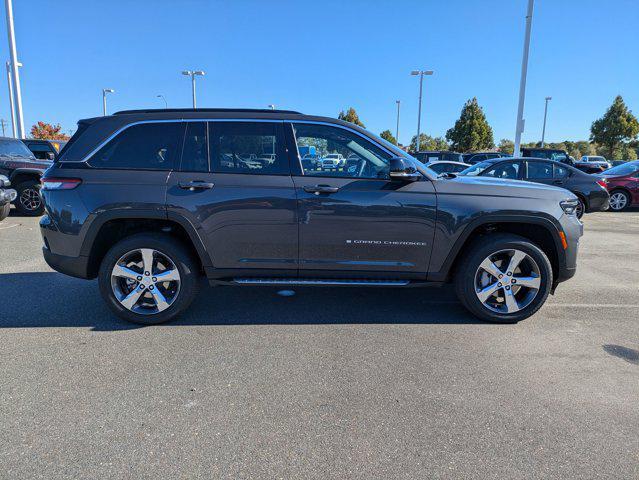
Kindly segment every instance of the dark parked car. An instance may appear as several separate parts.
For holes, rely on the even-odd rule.
[[[16,199],[17,194],[15,190],[9,188],[10,184],[11,185],[9,180],[5,175],[0,175],[0,221],[4,220],[8,216],[10,212],[11,202]]]
[[[460,162],[446,161],[437,161],[435,162],[430,162],[425,165],[432,170],[438,174],[451,173],[458,173],[464,170],[471,165]]]
[[[53,161],[66,143],[66,141],[58,140],[25,139],[21,140],[38,160],[44,160]]]
[[[29,216],[37,216],[43,214],[44,208],[40,195],[40,180],[45,170],[52,165],[52,161],[36,159],[31,151],[19,140],[0,136],[0,173],[8,177],[17,192],[17,197],[14,203],[19,213]]]
[[[425,164],[430,162],[443,161],[462,162],[462,154],[456,152],[450,151],[420,151],[411,155]]]
[[[185,309],[196,295],[201,273],[214,285],[288,285],[405,287],[441,285],[452,280],[462,303],[479,318],[499,322],[517,322],[535,313],[557,285],[575,274],[578,245],[583,226],[576,217],[577,199],[569,191],[551,186],[490,178],[439,176],[408,155],[361,128],[339,120],[279,110],[171,109],[130,111],[79,121],[79,128],[42,181],[47,214],[40,220],[44,258],[55,270],[81,278],[97,278],[105,303],[124,320],[147,324],[167,321]],[[315,146],[319,157],[337,154],[347,160],[343,168],[304,167],[298,147]],[[270,158],[269,162],[255,162],[254,158]]]
[[[462,175],[474,176],[478,175],[499,178],[506,178],[514,180],[524,180],[532,182],[558,186],[569,190],[577,196],[579,203],[577,210],[577,215],[580,219],[584,213],[604,210],[608,208],[609,197],[605,181],[597,177],[591,176],[568,165],[553,161],[534,158],[512,158],[510,159],[494,159],[475,165],[464,171]]]
[[[614,167],[603,172],[601,176],[605,178],[610,196],[610,209],[614,211],[620,211],[630,206],[634,206],[639,205],[639,160],[626,162],[621,165]]]
[[[463,154],[462,157],[461,162],[471,165],[487,160],[492,159],[508,157],[512,156],[507,154],[500,152],[489,151],[491,152],[472,152]]]

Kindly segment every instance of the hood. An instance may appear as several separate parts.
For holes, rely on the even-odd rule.
[[[559,201],[576,198],[574,194],[563,188],[548,185],[517,180],[502,179],[498,178],[475,176],[459,176],[452,178],[439,178],[433,183],[438,193],[451,193],[471,195],[539,199],[555,199]]]

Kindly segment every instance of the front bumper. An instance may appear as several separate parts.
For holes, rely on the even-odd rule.
[[[562,215],[559,222],[566,241],[566,248],[564,248],[564,255],[563,262],[560,262],[555,284],[565,281],[571,278],[575,275],[577,267],[577,261],[580,239],[583,235],[583,223],[573,215]]]

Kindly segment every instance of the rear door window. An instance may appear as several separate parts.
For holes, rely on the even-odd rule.
[[[180,170],[190,172],[209,172],[209,156],[207,136],[207,122],[187,122],[181,161]]]
[[[183,123],[179,122],[159,122],[134,125],[127,128],[110,141],[90,158],[88,162],[91,166],[98,168],[113,169],[167,170],[173,170]]]
[[[212,171],[219,173],[235,173],[265,175],[290,175],[288,159],[282,141],[282,124],[278,122],[209,122],[209,141]]]
[[[480,175],[492,177],[508,179],[517,180],[521,178],[521,162],[502,162],[487,170]]]
[[[531,179],[540,180],[545,180],[553,178],[553,167],[551,163],[545,162],[528,162],[528,173],[527,178]]]
[[[565,178],[569,176],[569,172],[568,169],[560,165],[553,165],[553,177],[556,179],[561,179]]]

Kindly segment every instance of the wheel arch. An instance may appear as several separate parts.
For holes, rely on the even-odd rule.
[[[9,177],[9,179],[13,188],[17,187],[21,183],[25,181],[34,180],[39,182],[43,175],[43,173],[39,170],[24,168],[20,168],[12,171]]]

